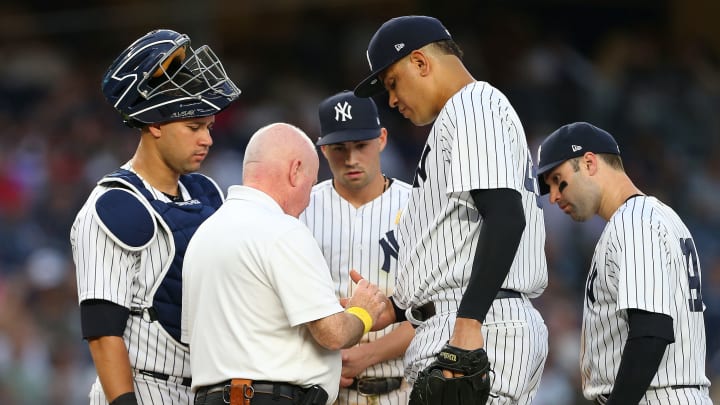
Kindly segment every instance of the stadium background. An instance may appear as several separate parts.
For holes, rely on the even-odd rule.
[[[243,148],[248,138],[258,127],[277,120],[297,124],[314,139],[318,134],[316,104],[329,94],[352,87],[368,72],[364,52],[373,30],[390,17],[407,14],[426,14],[440,17],[466,52],[466,63],[477,79],[489,81],[507,94],[519,113],[533,148],[553,129],[570,121],[587,120],[612,132],[620,143],[628,172],[641,189],[675,207],[694,233],[701,257],[708,340],[707,374],[713,379],[714,401],[720,402],[720,104],[720,3],[709,0],[542,1],[324,0],[89,1],[68,0],[51,4],[40,0],[8,1],[0,4],[0,336],[0,404],[83,404],[94,372],[86,345],[80,338],[74,274],[68,236],[73,217],[97,179],[132,156],[137,138],[101,98],[99,80],[112,58],[137,37],[154,28],[169,28],[189,34],[196,44],[210,43],[243,93],[238,102],[218,118],[214,135],[215,145],[203,169],[224,187],[240,181]],[[578,346],[584,280],[592,250],[604,222],[596,218],[588,224],[575,224],[554,207],[546,209],[550,282],[546,293],[536,301],[550,329],[551,349],[536,404],[572,405],[586,403],[579,392]],[[390,133],[389,147],[382,157],[386,173],[409,182],[428,128],[415,128],[378,98],[381,116]],[[329,177],[324,164],[319,179]]]

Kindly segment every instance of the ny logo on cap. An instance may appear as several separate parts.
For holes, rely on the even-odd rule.
[[[395,44],[394,47],[398,52],[405,47],[405,44],[403,43],[397,43],[399,44]]]
[[[338,121],[342,120],[344,122],[348,120],[352,120],[351,109],[352,106],[346,101],[342,105],[339,101],[334,107],[335,111],[335,120]]]
[[[573,152],[578,152],[576,151],[582,150],[582,146],[576,145],[572,145],[571,148]]]

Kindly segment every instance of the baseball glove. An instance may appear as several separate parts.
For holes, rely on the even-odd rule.
[[[485,349],[465,350],[446,344],[436,356],[436,360],[419,373],[413,385],[409,401],[409,405],[485,405],[490,395],[490,365]],[[443,376],[442,370],[449,370],[464,373],[462,377],[447,378]]]

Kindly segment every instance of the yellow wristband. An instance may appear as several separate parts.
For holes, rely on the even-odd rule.
[[[361,307],[354,306],[346,309],[346,313],[347,312],[355,316],[363,322],[364,326],[364,330],[363,334],[367,334],[371,330],[373,323],[373,321],[368,311]]]

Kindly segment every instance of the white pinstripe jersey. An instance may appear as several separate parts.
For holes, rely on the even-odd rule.
[[[135,252],[128,251],[115,242],[99,225],[94,208],[96,200],[109,188],[98,185],[91,193],[72,225],[70,237],[75,265],[79,302],[89,299],[107,300],[127,308],[136,307],[151,307],[158,280],[162,279],[170,266],[175,253],[175,246],[171,235],[163,220],[151,210],[159,225],[155,238],[145,249]],[[135,369],[152,371],[176,377],[190,377],[189,354],[187,347],[174,339],[156,322],[149,322],[138,316],[130,316],[123,336],[129,353],[130,364]],[[170,201],[163,193],[144,182],[145,186],[156,199]],[[184,201],[191,198],[186,188],[179,182]],[[164,400],[151,392],[153,402]],[[146,377],[136,375],[136,385]],[[136,386],[136,395],[141,395],[143,388]],[[185,402],[176,397],[174,403]],[[122,167],[131,171],[129,164]],[[144,398],[138,398],[140,404]]]
[[[628,334],[627,309],[636,309],[665,314],[673,318],[675,342],[669,345],[650,387],[666,387],[676,385],[710,385],[705,373],[706,340],[703,316],[704,306],[702,302],[700,269],[696,249],[690,232],[674,211],[654,197],[638,196],[628,200],[610,218],[597,244],[587,280],[582,331],[583,340],[581,362],[584,395],[588,398],[611,392],[619,367],[622,353]]]
[[[356,208],[336,192],[332,184],[332,180],[326,180],[314,186],[308,207],[298,218],[307,225],[318,242],[328,264],[338,297],[348,297],[352,295],[352,282],[349,277],[349,269],[355,269],[370,282],[377,285],[387,296],[393,293],[397,264],[397,243],[395,233],[396,222],[401,210],[405,207],[411,188],[410,184],[394,179],[388,190],[373,200],[360,207]],[[360,376],[377,377],[403,377],[403,358],[374,365],[365,370]],[[363,342],[374,341],[396,328],[398,324],[394,324],[383,330],[366,334],[362,339]]]
[[[475,189],[489,189],[506,188],[516,190],[521,194],[525,214],[526,224],[517,253],[502,288],[515,290],[533,297],[539,296],[547,285],[547,267],[544,249],[545,238],[544,219],[538,203],[535,171],[520,120],[507,98],[498,90],[485,82],[473,82],[451,97],[440,112],[432,127],[417,169],[407,209],[403,212],[398,230],[400,244],[398,279],[394,297],[400,307],[418,306],[433,300],[439,313],[452,313],[456,312],[470,276],[477,242],[483,221],[475,207],[469,191]],[[445,338],[438,338],[436,331],[427,331],[429,341],[406,362],[429,358],[437,352],[449,337],[449,332],[445,330]]]

